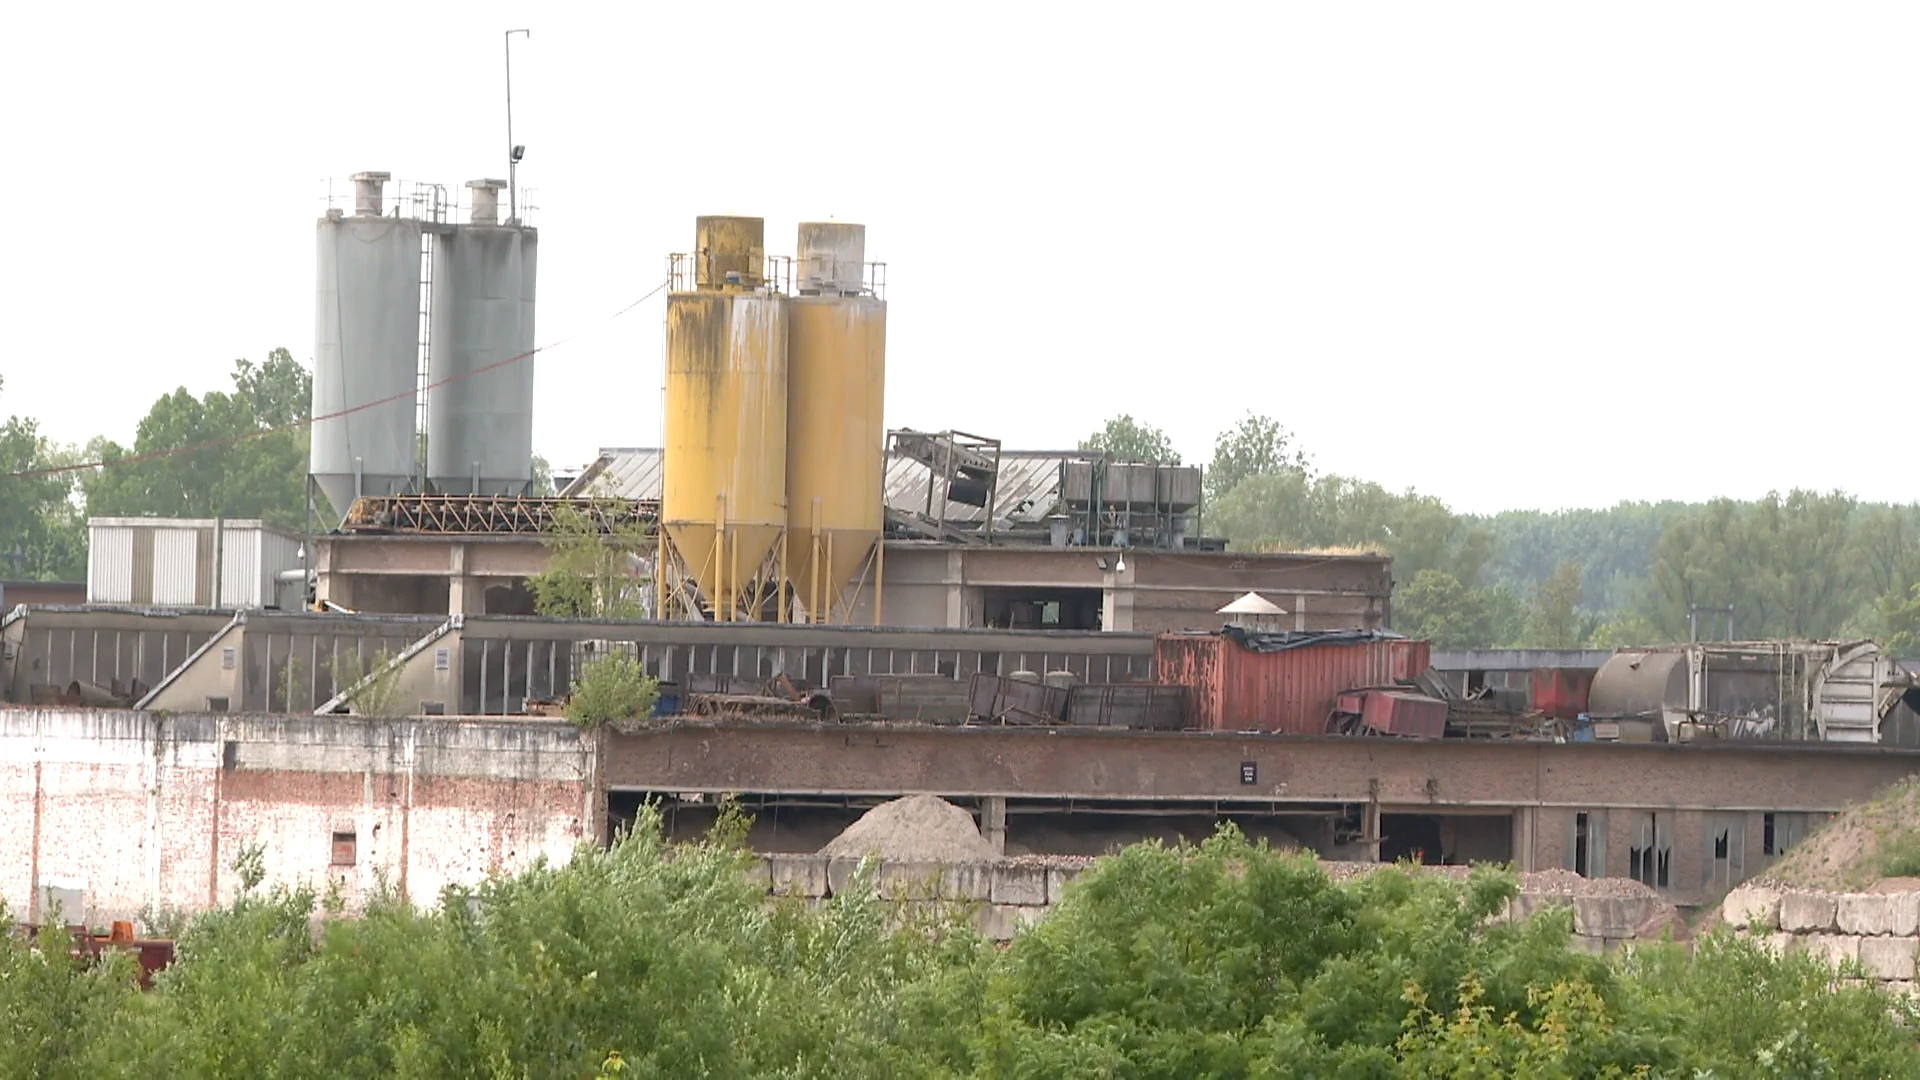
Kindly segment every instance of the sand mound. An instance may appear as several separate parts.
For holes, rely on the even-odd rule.
[[[912,862],[984,862],[998,858],[978,829],[971,813],[935,796],[913,795],[875,806],[822,848],[820,854],[833,858],[860,858],[870,854],[885,860]]]
[[[1852,806],[1793,847],[1763,872],[1762,878],[1770,883],[1805,888],[1843,891],[1864,889],[1884,877],[1890,847],[1912,839],[1920,829],[1920,784],[1910,780],[1890,787],[1868,801]]]

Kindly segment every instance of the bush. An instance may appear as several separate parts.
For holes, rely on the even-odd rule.
[[[659,696],[658,681],[648,676],[638,660],[621,653],[615,653],[587,662],[575,682],[564,711],[566,718],[583,727],[593,728],[617,720],[640,718],[650,715]]]
[[[728,809],[715,836],[669,849],[653,807],[609,849],[582,848],[569,863],[450,893],[430,911],[381,890],[360,917],[322,920],[313,890],[246,888],[231,906],[196,918],[153,994],[132,992],[130,967],[87,968],[8,939],[0,951],[0,1075],[44,1077],[569,1076],[1000,1077],[1449,1077],[1838,1078],[1920,1076],[1909,1011],[1875,988],[1842,986],[1816,958],[1780,956],[1721,932],[1702,940],[1693,956],[1674,946],[1644,945],[1615,961],[1569,951],[1570,913],[1556,908],[1521,924],[1488,922],[1516,889],[1511,876],[1484,870],[1465,883],[1386,868],[1350,884],[1333,883],[1313,860],[1249,843],[1229,826],[1199,847],[1133,846],[1080,876],[1050,916],[997,950],[948,913],[901,921],[875,898],[871,863],[824,903],[768,899],[740,842],[745,820]]]

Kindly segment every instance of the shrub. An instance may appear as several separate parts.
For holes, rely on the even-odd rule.
[[[645,717],[650,714],[658,698],[658,682],[647,675],[638,660],[620,653],[615,653],[588,662],[578,676],[564,711],[566,718],[583,727],[594,728],[613,721]]]

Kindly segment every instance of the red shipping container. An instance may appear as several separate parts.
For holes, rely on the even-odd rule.
[[[1361,717],[1365,726],[1380,734],[1406,737],[1439,739],[1445,736],[1448,707],[1445,701],[1420,694],[1381,690],[1365,691]]]
[[[1576,720],[1579,715],[1588,711],[1589,697],[1596,669],[1544,668],[1531,671],[1530,702],[1532,708],[1553,718],[1564,720]]]
[[[1307,645],[1273,652],[1256,652],[1221,634],[1167,633],[1156,638],[1155,679],[1160,682],[1191,687],[1192,727],[1208,730],[1282,732],[1296,734],[1323,734],[1341,691],[1411,682],[1430,667],[1430,646],[1425,640],[1397,639]]]

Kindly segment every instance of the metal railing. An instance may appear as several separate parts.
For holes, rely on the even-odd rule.
[[[798,285],[794,267],[797,260],[789,255],[764,256],[760,277],[737,283],[743,288],[766,293],[789,296],[798,295]],[[670,292],[688,292],[697,290],[701,274],[702,253],[696,252],[671,253],[667,257],[668,288]],[[887,264],[883,262],[864,263],[861,293],[884,301],[887,285]]]
[[[472,196],[465,187],[450,189],[444,184],[395,178],[385,182],[382,203],[382,217],[416,220],[429,224],[463,224],[471,219]],[[356,206],[356,186],[352,180],[335,177],[321,180],[321,216],[334,209],[350,217]],[[518,224],[531,227],[537,206],[533,200],[536,189],[523,187],[518,190]]]

